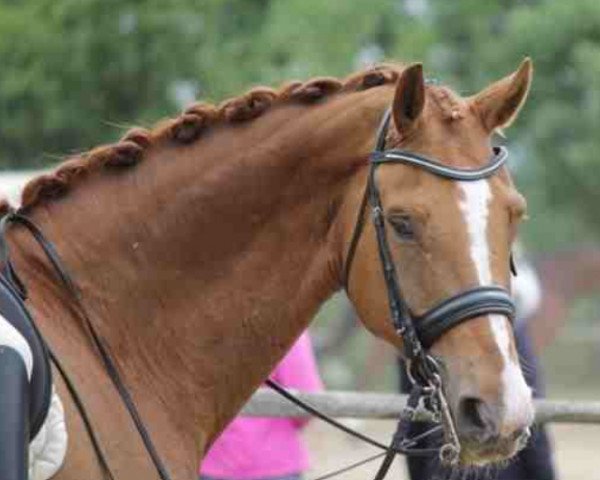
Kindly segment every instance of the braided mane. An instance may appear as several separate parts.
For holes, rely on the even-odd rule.
[[[304,82],[291,82],[283,85],[277,90],[266,87],[257,87],[238,97],[227,100],[218,105],[199,103],[191,105],[179,117],[163,121],[151,129],[135,128],[127,132],[121,140],[114,144],[100,146],[90,151],[68,159],[57,167],[55,171],[37,177],[27,183],[23,190],[21,202],[22,208],[26,210],[50,200],[64,196],[77,182],[96,171],[126,169],[135,165],[143,160],[145,150],[161,142],[170,142],[174,144],[189,144],[199,139],[206,130],[219,123],[235,123],[248,121],[260,116],[272,106],[288,102],[308,104],[318,103],[337,93],[359,91],[395,82],[403,68],[399,65],[384,64],[354,74],[342,80],[330,77],[317,77]],[[0,210],[4,207],[0,203]]]

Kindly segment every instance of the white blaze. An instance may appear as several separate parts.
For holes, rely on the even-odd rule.
[[[462,194],[459,206],[466,223],[470,244],[470,255],[477,273],[479,285],[491,285],[493,282],[491,270],[491,261],[487,236],[487,227],[489,212],[489,205],[492,198],[492,193],[488,181],[484,179],[479,181],[457,182]],[[529,403],[531,396],[531,391],[524,380],[520,367],[510,355],[510,348],[511,344],[509,327],[506,318],[501,315],[488,315],[490,327],[502,356],[504,365],[502,375],[502,379],[504,396],[503,401],[505,409],[506,418],[510,421],[523,414],[531,414]]]
[[[492,281],[490,262],[489,248],[487,238],[487,223],[489,212],[489,203],[492,197],[491,190],[486,180],[477,180],[479,181],[461,182],[457,182],[462,192],[462,198],[459,205],[466,222],[470,243],[470,251],[473,262],[478,275],[480,285],[490,285]]]

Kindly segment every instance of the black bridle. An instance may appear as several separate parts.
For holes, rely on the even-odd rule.
[[[465,321],[478,316],[490,314],[501,314],[513,320],[515,312],[515,306],[509,292],[502,286],[480,286],[455,294],[429,309],[425,314],[418,316],[414,315],[402,293],[396,267],[387,241],[385,214],[375,176],[378,166],[382,164],[400,163],[417,167],[437,176],[453,181],[475,181],[489,178],[505,164],[508,152],[502,147],[494,147],[493,155],[488,164],[480,169],[460,169],[447,166],[439,162],[412,152],[398,149],[384,149],[391,116],[389,108],[385,113],[377,134],[376,146],[370,157],[370,164],[365,191],[359,210],[343,271],[343,280],[347,291],[352,264],[365,222],[365,210],[369,205],[376,235],[378,250],[387,291],[391,320],[395,330],[403,339],[404,357],[407,363],[407,370],[415,388],[428,399],[428,406],[439,418],[444,428],[445,442],[439,450],[441,462],[452,465],[459,459],[460,447],[453,420],[443,390],[438,362],[426,350],[448,330]]]

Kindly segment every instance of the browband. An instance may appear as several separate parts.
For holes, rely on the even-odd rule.
[[[403,163],[416,166],[436,175],[442,177],[454,180],[463,181],[474,181],[483,179],[492,175],[507,161],[508,153],[505,147],[493,147],[493,155],[488,165],[478,169],[465,169],[448,166],[422,155],[402,150],[394,149],[383,151],[376,151],[372,153],[370,158],[372,163],[376,164],[391,163]]]
[[[494,174],[499,168],[505,164],[508,157],[508,153],[507,149],[501,146],[493,147],[493,154],[489,163],[485,166],[478,169],[468,169],[452,167],[446,165],[422,155],[408,151],[399,149],[393,149],[385,150],[385,140],[391,117],[391,108],[387,108],[379,128],[375,150],[370,154],[370,160],[372,164],[396,163],[403,163],[415,166],[441,177],[461,181],[475,181],[487,178]]]

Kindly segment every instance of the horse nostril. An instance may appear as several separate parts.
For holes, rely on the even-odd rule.
[[[460,409],[460,413],[463,418],[468,425],[474,427],[478,429],[485,428],[485,422],[482,416],[481,411],[481,407],[482,401],[476,398],[469,398],[471,397],[463,399],[461,403]]]
[[[495,415],[493,409],[482,400],[475,397],[465,397],[459,402],[458,417],[458,429],[465,435],[479,442],[485,442],[497,436],[498,434],[498,423]]]

